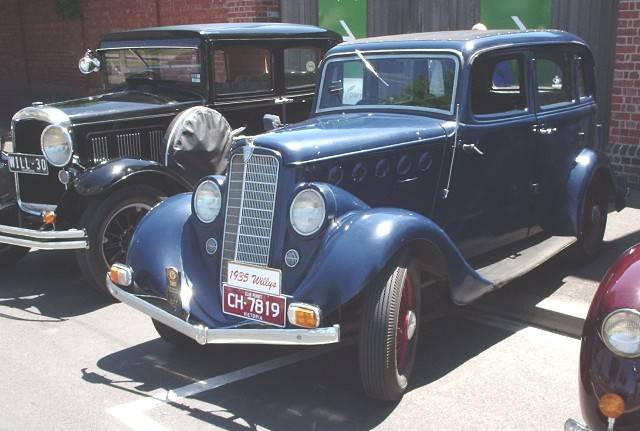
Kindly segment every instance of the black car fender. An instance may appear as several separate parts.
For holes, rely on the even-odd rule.
[[[101,195],[125,184],[144,184],[156,187],[162,191],[172,195],[177,193],[190,191],[194,188],[190,182],[180,175],[167,167],[155,161],[122,158],[112,160],[92,168],[81,174],[73,180],[73,185],[77,194],[83,197],[93,197]]]

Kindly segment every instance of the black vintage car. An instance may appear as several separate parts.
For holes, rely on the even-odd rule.
[[[3,152],[2,158],[15,175],[16,198],[14,204],[0,206],[0,264],[13,265],[30,249],[75,249],[81,270],[92,285],[104,291],[104,274],[111,263],[123,260],[135,225],[146,212],[165,197],[192,189],[201,176],[224,172],[235,128],[245,128],[247,134],[260,132],[264,114],[284,115],[283,122],[296,122],[308,117],[313,94],[317,66],[324,53],[343,39],[336,33],[313,26],[276,23],[238,23],[177,26],[142,29],[104,35],[95,52],[90,51],[78,62],[81,73],[100,72],[105,91],[97,96],[51,104],[35,104],[18,112],[12,119],[12,149]]]

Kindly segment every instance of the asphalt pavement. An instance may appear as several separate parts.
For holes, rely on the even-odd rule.
[[[238,346],[210,346],[188,350],[177,350],[158,338],[149,319],[125,306],[101,300],[83,283],[71,253],[32,252],[14,268],[0,271],[0,430],[267,430],[484,430],[561,430],[567,417],[580,418],[578,399],[578,357],[581,326],[596,287],[610,264],[628,247],[640,241],[640,192],[633,192],[627,210],[610,214],[604,251],[594,262],[576,267],[563,254],[470,307],[455,308],[447,315],[423,322],[417,360],[410,389],[401,402],[389,404],[365,399],[359,383],[356,346],[348,339],[339,345],[309,348]]]

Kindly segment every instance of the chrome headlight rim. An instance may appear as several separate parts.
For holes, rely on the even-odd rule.
[[[194,192],[193,197],[193,207],[196,217],[201,223],[208,224],[213,223],[217,219],[220,214],[222,206],[222,192],[218,183],[215,181],[209,179],[203,181],[199,184]],[[217,209],[212,217],[206,218],[202,217],[202,216],[198,210],[198,193],[200,193],[204,187],[209,187],[207,186],[212,186],[217,191],[218,199],[218,204]]]
[[[55,167],[61,168],[69,164],[72,160],[74,151],[73,146],[73,139],[67,127],[57,124],[51,124],[45,128],[41,134],[40,139],[40,145],[42,153],[48,163]],[[53,129],[59,129],[63,134],[65,138],[68,143],[69,148],[69,152],[65,159],[63,163],[55,163],[50,159],[45,150],[44,138],[48,131]]]
[[[618,308],[607,315],[603,320],[600,329],[600,335],[603,342],[608,349],[613,353],[618,356],[628,359],[633,359],[640,358],[640,342],[639,344],[636,353],[633,354],[620,351],[617,347],[613,346],[610,341],[605,328],[610,319],[618,314],[626,313],[630,314],[634,316],[638,319],[638,323],[640,324],[640,311],[632,308]]]
[[[289,224],[296,234],[304,238],[310,238],[321,232],[326,224],[327,216],[327,204],[324,196],[320,191],[313,187],[303,187],[305,188],[298,189],[294,196],[289,208]],[[308,232],[304,232],[299,229],[294,222],[293,210],[296,202],[304,193],[312,193],[317,197],[322,204],[322,215],[320,219],[321,221],[313,231]]]

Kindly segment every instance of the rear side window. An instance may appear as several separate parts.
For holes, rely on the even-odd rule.
[[[527,102],[523,62],[522,57],[518,55],[480,58],[473,64],[471,82],[471,100],[473,113],[477,115],[493,115],[497,114],[520,113],[527,109]]]
[[[548,109],[574,102],[573,84],[571,74],[571,58],[567,52],[552,52],[538,53],[536,56],[537,92],[538,102],[542,109]]]
[[[238,94],[268,92],[273,89],[272,66],[272,54],[269,49],[250,46],[231,46],[215,49],[213,56],[214,86],[217,95],[233,95]]]
[[[317,67],[321,57],[321,49],[314,47],[296,47],[294,48],[286,48],[284,51],[284,74],[285,87],[288,89],[294,89],[314,86],[315,84]]]
[[[585,62],[582,57],[578,56],[575,58],[576,68],[576,85],[577,93],[579,100],[583,100],[589,98],[593,96],[593,87],[590,70],[587,67]]]

